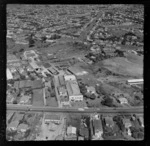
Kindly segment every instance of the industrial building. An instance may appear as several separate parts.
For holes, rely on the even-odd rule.
[[[76,81],[68,81],[66,85],[69,97],[69,100],[72,101],[83,101],[83,96],[80,92],[79,86],[78,85]]]
[[[70,74],[71,75],[64,75],[65,82],[66,81],[70,81],[68,80],[76,81],[76,77],[75,76]]]
[[[60,75],[61,76],[58,76],[60,86],[65,86],[65,81],[64,76]]]
[[[143,79],[129,79],[131,80],[127,80],[127,84],[133,85],[136,84],[143,84]]]

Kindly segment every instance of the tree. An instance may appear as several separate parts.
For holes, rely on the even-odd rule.
[[[41,42],[44,43],[45,43],[47,38],[48,37],[44,36],[42,37],[41,38]]]
[[[24,49],[22,48],[18,51],[20,52],[24,52]]]
[[[95,94],[91,94],[90,99],[94,100],[96,98]]]
[[[108,97],[102,101],[101,104],[106,106],[113,107],[114,106],[113,103],[113,99],[112,99]]]

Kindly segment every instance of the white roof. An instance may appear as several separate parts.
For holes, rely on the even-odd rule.
[[[67,129],[67,134],[76,134],[76,127],[69,126]]]
[[[7,79],[10,80],[8,79],[13,79],[13,78],[12,74],[8,68],[7,69]]]
[[[64,79],[67,80],[76,80],[76,77],[73,75],[64,75]]]
[[[143,82],[143,79],[130,79],[132,80],[128,80],[128,82]]]

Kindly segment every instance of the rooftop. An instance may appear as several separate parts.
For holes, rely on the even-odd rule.
[[[16,128],[20,131],[21,130],[27,130],[28,129],[28,125],[26,124],[21,124]]]
[[[60,120],[60,115],[54,114],[45,114],[45,119],[48,120]]]
[[[70,96],[73,95],[81,95],[79,87],[77,83],[77,82],[72,81],[68,81],[66,85],[68,93]]]

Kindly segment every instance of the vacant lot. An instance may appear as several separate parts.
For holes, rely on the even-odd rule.
[[[132,55],[128,55],[130,56],[127,56],[127,58],[124,58],[118,57],[110,59],[107,59],[103,61],[102,60],[103,66],[104,67],[111,71],[112,72],[122,75],[125,75],[135,77],[142,77],[143,75],[143,65],[142,61],[143,62],[141,58],[136,57]]]
[[[33,90],[33,105],[36,106],[43,106],[44,105],[43,94],[43,89],[35,89],[37,90]]]

